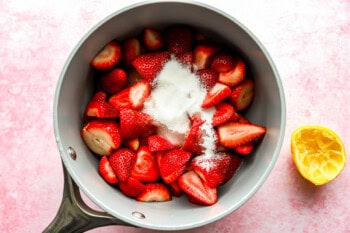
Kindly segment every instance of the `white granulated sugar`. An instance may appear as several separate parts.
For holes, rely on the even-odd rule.
[[[216,138],[211,123],[215,108],[206,109],[202,109],[201,105],[206,95],[207,91],[201,84],[199,78],[186,67],[185,67],[175,59],[172,59],[166,63],[154,81],[152,90],[150,96],[144,104],[144,107],[142,111],[152,116],[156,121],[164,126],[169,130],[175,133],[166,138],[170,138],[175,134],[179,140],[179,135],[185,135],[189,131],[191,124],[189,117],[199,112],[201,118],[204,122],[201,128],[205,133],[202,146],[207,149],[204,154],[212,154],[215,149],[215,142]]]

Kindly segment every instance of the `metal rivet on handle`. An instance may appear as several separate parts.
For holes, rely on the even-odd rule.
[[[140,219],[145,219],[145,215],[142,213],[135,211],[131,213],[133,214],[132,215],[137,218]]]
[[[68,153],[74,161],[75,159],[76,161],[77,155],[75,151],[72,147],[69,147],[68,149]]]

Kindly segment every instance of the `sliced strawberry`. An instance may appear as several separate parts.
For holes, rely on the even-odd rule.
[[[221,72],[219,75],[219,82],[220,82],[229,86],[235,86],[239,84],[244,79],[246,72],[246,68],[244,63],[240,58],[232,69],[225,72]]]
[[[120,114],[120,133],[122,138],[133,138],[149,133],[153,126],[152,122],[152,118],[147,114],[130,109],[121,109]]]
[[[231,119],[232,122],[237,122],[246,123],[250,123],[250,121],[245,117],[241,114],[236,112],[235,111]]]
[[[178,146],[174,145],[166,139],[160,136],[156,135],[153,135],[148,137],[148,144],[150,151],[160,151],[165,150],[174,149]]]
[[[143,41],[146,48],[150,50],[157,50],[163,47],[164,43],[162,35],[159,31],[153,28],[148,27],[144,29],[143,34]]]
[[[146,188],[146,187],[143,183],[136,179],[132,177],[129,177],[126,181],[122,182],[119,183],[119,188],[124,195],[131,197],[135,197],[143,193]]]
[[[253,143],[255,142],[249,142],[240,146],[235,147],[234,150],[237,153],[243,155],[249,155],[253,149],[255,144]]]
[[[140,141],[138,137],[133,137],[135,138],[125,139],[124,139],[122,144],[126,147],[133,150],[133,151],[137,151],[139,149],[140,145]]]
[[[212,120],[212,124],[213,126],[217,126],[227,122],[232,119],[233,116],[235,112],[234,107],[233,109],[232,105],[225,103],[220,103],[215,106],[216,110]]]
[[[181,54],[192,50],[192,48],[194,41],[194,33],[193,29],[187,26],[183,25],[172,25],[165,30],[165,42],[169,52],[175,54]]]
[[[124,88],[126,86],[127,82],[127,75],[125,71],[122,69],[120,68],[116,68],[112,70],[105,75],[101,77],[100,81],[101,83],[102,89],[108,93],[112,94],[118,92]]]
[[[132,65],[132,61],[138,56],[142,53],[141,43],[140,43],[139,39],[135,38],[130,38],[126,40],[125,40],[123,44],[123,60],[125,64],[125,65],[130,66]]]
[[[99,173],[106,182],[110,184],[116,184],[118,183],[118,179],[117,179],[116,175],[111,167],[109,162],[107,156],[103,156],[100,160],[98,168],[98,171]]]
[[[260,137],[264,135],[266,131],[266,128],[262,126],[257,125],[248,123],[230,122],[225,124],[218,126],[217,132],[218,132],[219,143],[224,146],[228,148],[235,148],[235,147],[243,145]]]
[[[85,143],[90,150],[99,155],[110,155],[114,149],[116,149],[120,146],[121,142],[121,136],[120,138],[119,128],[118,124],[114,121],[110,120],[103,120],[99,119],[97,120],[93,120],[89,122],[83,127],[81,131],[81,135]]]
[[[196,204],[207,205],[212,205],[216,203],[217,201],[217,192],[216,188],[211,188],[204,182],[202,180],[197,174],[195,171],[192,170],[187,172],[180,176],[178,180],[180,188],[188,195],[190,201]]]
[[[132,170],[136,161],[137,157],[135,152],[129,149],[125,148],[122,148],[118,149],[109,156],[109,161],[110,165],[115,173],[120,182],[124,182],[130,177],[131,173]]]
[[[178,61],[187,67],[191,70],[192,70],[193,56],[192,52],[184,52],[186,53],[179,54],[176,56]]]
[[[91,63],[92,66],[97,69],[102,70],[106,70],[110,69],[120,62],[122,58],[122,49],[120,45],[120,44],[115,41],[111,41],[95,56]]]
[[[94,95],[88,103],[85,110],[84,116],[87,117],[108,118],[114,118],[119,116],[119,110],[110,104],[106,102],[106,93],[99,91],[94,94]]]
[[[169,184],[168,183],[169,190],[172,195],[176,197],[180,197],[182,195],[182,191],[178,183],[178,180],[177,180],[173,182]]]
[[[219,152],[213,156],[209,156],[203,155],[195,157],[191,162],[191,166],[193,169],[199,176],[210,188],[214,188],[223,183],[225,179],[227,173],[230,168],[232,156],[227,153]]]
[[[137,152],[137,157],[136,162],[133,167],[131,174],[131,176],[137,179],[142,182],[152,182],[156,181],[159,177],[159,171],[157,163],[155,159],[155,155],[149,150],[147,146],[141,146]]]
[[[144,103],[149,96],[151,91],[151,87],[148,81],[143,80],[138,82],[127,88],[115,94],[109,98],[109,103],[115,107],[116,109],[120,110],[123,108],[131,108],[136,110],[138,109],[142,109]]]
[[[253,100],[255,92],[254,87],[254,82],[255,81],[248,79],[244,81],[239,85],[237,87],[233,88],[230,96],[229,99],[237,111],[241,111],[249,107]]]
[[[193,55],[193,65],[195,70],[199,70],[207,68],[209,69],[212,56],[219,51],[219,48],[215,46],[209,45],[197,45],[194,50]]]
[[[243,160],[242,159],[242,158],[236,155],[234,155],[230,154],[231,158],[229,167],[226,172],[225,177],[221,184],[222,185],[228,182],[233,176],[236,172],[240,166]],[[227,152],[220,152],[223,153],[229,153]]]
[[[234,68],[236,64],[237,60],[234,56],[229,53],[225,52],[227,53],[220,53],[213,56],[210,67],[212,69],[219,73],[224,72],[226,72]]]
[[[174,149],[166,152],[161,156],[160,160],[159,171],[160,169],[160,174],[164,182],[169,184],[173,182],[180,176],[185,172],[188,162],[191,158],[191,154],[188,152],[184,150],[180,149]]]
[[[145,189],[141,194],[137,195],[136,199],[137,201],[148,202],[161,202],[168,201],[172,200],[172,197],[169,191],[165,185],[160,183],[149,183],[145,185]]]
[[[217,82],[219,77],[217,72],[211,69],[201,69],[196,72],[196,74],[199,78],[204,87],[208,90],[210,90]]]
[[[154,79],[155,79],[157,75],[162,69],[165,63],[170,60],[170,54],[167,52],[156,52],[152,53],[142,54],[135,58],[132,63],[134,67],[148,82],[152,83]]]
[[[202,154],[202,153],[204,149],[202,145],[201,145],[203,141],[202,136],[203,136],[203,132],[201,128],[201,127],[203,124],[205,122],[198,117],[194,117],[193,121],[192,119],[192,124],[189,132],[187,136],[183,146],[184,150],[188,151],[195,154]]]
[[[209,91],[206,96],[202,104],[203,109],[204,108],[208,108],[213,106],[219,103],[226,98],[231,95],[231,89],[226,85],[220,83],[216,83]]]

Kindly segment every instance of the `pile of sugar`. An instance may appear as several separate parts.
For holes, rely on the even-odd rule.
[[[175,144],[183,143],[186,134],[189,132],[191,124],[189,117],[198,114],[204,122],[201,127],[204,133],[202,146],[205,148],[204,155],[209,156],[214,154],[216,137],[211,122],[215,111],[214,107],[207,109],[201,108],[201,105],[206,95],[207,91],[201,84],[199,78],[186,67],[185,67],[175,59],[172,59],[166,63],[155,79],[153,85],[154,87],[149,98],[145,103],[142,111],[152,116],[163,128],[163,136]]]

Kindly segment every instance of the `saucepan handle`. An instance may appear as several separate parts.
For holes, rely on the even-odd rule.
[[[91,208],[85,204],[81,197],[79,188],[78,187],[73,180],[69,175],[63,163],[64,179],[64,187],[62,201],[56,216],[43,232],[46,233],[77,233],[84,232],[91,229],[103,226],[112,225],[118,225],[131,226],[130,224],[122,221],[112,216],[105,212],[97,211]]]

